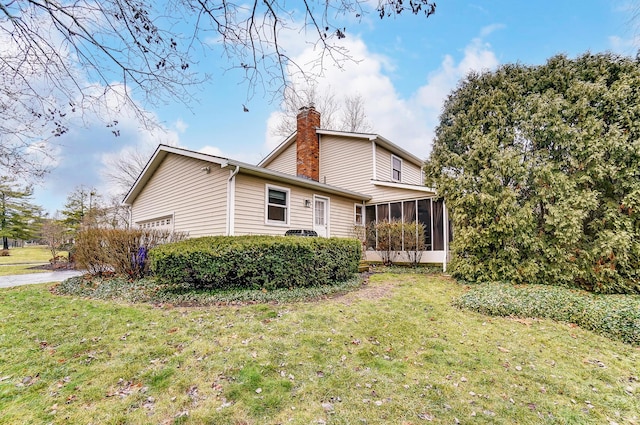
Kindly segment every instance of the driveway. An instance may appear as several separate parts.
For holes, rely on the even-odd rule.
[[[52,282],[60,282],[72,277],[82,275],[83,271],[71,270],[62,270],[58,271],[39,273],[16,275],[0,276],[0,288],[13,287],[22,285],[43,283]]]

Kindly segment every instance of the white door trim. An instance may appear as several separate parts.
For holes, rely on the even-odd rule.
[[[315,195],[313,197],[313,230],[317,232],[318,236],[325,237],[329,237],[330,233],[329,222],[330,224],[330,199],[327,197]],[[324,225],[320,224],[317,224],[316,217],[316,201],[320,201],[324,203]]]

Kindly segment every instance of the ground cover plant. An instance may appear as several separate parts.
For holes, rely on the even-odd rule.
[[[454,307],[451,303],[466,292],[468,288],[442,276],[413,273],[384,273],[371,275],[370,281],[359,290],[313,302],[244,304],[189,308],[121,303],[50,294],[47,284],[0,290],[0,406],[0,423],[203,424],[358,424],[485,423],[640,424],[640,383],[637,370],[640,354],[636,346],[614,341],[578,327],[546,320],[491,317]]]
[[[495,316],[530,318],[547,318],[572,324],[636,346],[640,346],[640,296],[624,295],[595,295],[584,291],[538,285],[510,285],[497,283],[473,285],[471,290],[455,301],[456,306]]]
[[[48,248],[45,246],[36,245],[38,246],[28,246],[17,248],[9,248],[9,256],[0,256],[0,276],[44,272],[49,270],[37,267],[50,264],[51,254]],[[66,258],[69,253],[60,251],[59,256]]]

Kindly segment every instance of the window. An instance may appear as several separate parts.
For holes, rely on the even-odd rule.
[[[288,224],[289,202],[289,189],[280,188],[271,186],[267,186],[266,207],[266,221],[270,224]]]
[[[393,221],[402,221],[402,203],[400,202],[390,203],[390,219]]]
[[[359,225],[360,226],[364,224],[364,206],[359,204],[355,204],[355,220],[354,218],[355,225]]]
[[[392,180],[397,181],[401,181],[402,175],[402,159],[393,155],[392,156]]]
[[[170,226],[171,226],[171,216],[163,216],[165,217],[156,218],[145,220],[134,222],[139,228],[146,229],[160,228],[166,230],[172,230]]]

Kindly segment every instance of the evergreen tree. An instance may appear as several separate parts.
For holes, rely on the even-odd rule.
[[[598,292],[640,292],[640,85],[640,63],[635,59],[608,54],[586,54],[573,60],[561,55],[552,58],[543,66],[506,65],[493,72],[469,75],[447,99],[437,130],[433,150],[425,166],[427,184],[433,184],[446,199],[456,231],[451,268],[456,277],[472,281],[509,281],[575,285]]]
[[[68,195],[65,205],[65,209],[61,212],[64,217],[63,221],[70,231],[78,231],[82,225],[90,227],[96,224],[97,220],[102,214],[101,197],[94,188],[88,188],[82,185],[75,188],[75,190]]]
[[[9,238],[26,240],[32,238],[34,235],[41,209],[29,202],[33,192],[31,186],[21,187],[12,177],[0,176],[0,235],[2,238],[2,245],[4,250],[9,249]]]

